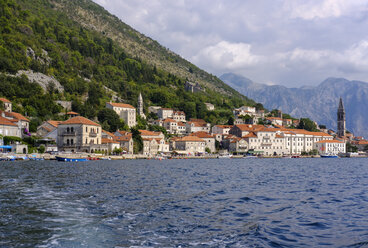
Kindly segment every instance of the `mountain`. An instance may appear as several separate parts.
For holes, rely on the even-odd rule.
[[[336,130],[337,122],[337,111],[339,98],[342,97],[346,113],[347,129],[357,135],[362,135],[368,137],[368,115],[366,109],[368,102],[368,83],[357,81],[351,81],[341,78],[328,78],[316,87],[289,88],[278,85],[269,86],[264,84],[256,83],[247,78],[230,73],[226,73],[220,77],[226,83],[243,94],[263,104],[268,109],[279,109],[297,118],[306,117],[310,118],[320,124],[324,124],[328,127]]]
[[[120,99],[126,103],[136,106],[139,93],[142,92],[146,111],[151,104],[184,110],[189,117],[202,118],[212,122],[225,122],[231,115],[231,109],[242,104],[255,104],[255,102],[242,95],[216,77],[202,70],[124,23],[90,0],[0,0],[0,96],[5,97],[13,102],[15,111],[28,115],[34,123],[33,127],[44,119],[59,118],[61,109],[55,102],[60,100],[72,102],[72,110],[90,118],[96,118],[98,112],[104,108],[105,102],[115,99]],[[200,84],[202,91],[195,93],[185,92],[185,81],[190,81]],[[216,111],[209,113],[205,108],[206,101],[216,106]]]

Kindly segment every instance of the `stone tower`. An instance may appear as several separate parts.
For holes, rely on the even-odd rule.
[[[141,94],[140,92],[138,99],[138,106],[137,104],[138,109],[138,113],[141,117],[145,119],[146,117],[143,111],[143,99]]]
[[[337,135],[338,137],[342,137],[345,136],[346,127],[346,123],[345,112],[341,96],[340,98],[339,105],[337,113]]]

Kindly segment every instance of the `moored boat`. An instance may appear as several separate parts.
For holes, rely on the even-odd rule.
[[[57,161],[68,162],[81,162],[88,161],[88,159],[86,158],[79,158],[63,157],[57,156],[55,157]]]
[[[338,158],[338,155],[330,153],[326,154],[321,154],[320,157],[323,158]]]

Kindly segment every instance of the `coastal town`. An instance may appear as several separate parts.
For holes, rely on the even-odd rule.
[[[39,147],[43,146],[40,153],[53,154],[84,154],[90,156],[106,156],[117,155],[126,158],[178,157],[229,156],[233,155],[242,156],[275,157],[302,156],[329,156],[363,154],[367,149],[368,141],[361,137],[356,137],[345,129],[345,112],[342,99],[340,99],[337,114],[338,131],[322,128],[318,132],[294,128],[299,125],[300,120],[294,119],[284,119],[281,111],[277,111],[277,117],[251,106],[243,106],[233,110],[234,118],[233,124],[219,125],[212,125],[201,119],[186,119],[186,115],[183,111],[157,106],[150,106],[147,111],[154,117],[147,120],[143,107],[143,99],[140,93],[137,103],[137,108],[125,103],[106,102],[106,108],[115,111],[129,128],[134,128],[137,124],[137,117],[144,119],[153,127],[159,127],[157,131],[138,129],[137,135],[128,130],[118,130],[111,132],[102,129],[101,125],[95,120],[91,120],[71,111],[67,112],[65,121],[48,120],[38,127],[36,133],[29,133],[29,119],[21,114],[12,111],[12,103],[4,98],[0,98],[3,107],[0,118],[0,153],[4,156],[10,154],[29,154],[28,146],[20,140],[28,136],[35,136],[39,141]],[[347,153],[347,144],[352,145],[356,148],[355,153]],[[209,111],[214,110],[215,106],[207,102],[206,106]],[[135,142],[141,142],[141,150],[134,149]],[[196,90],[195,86],[190,90]],[[14,139],[6,139],[10,136]]]

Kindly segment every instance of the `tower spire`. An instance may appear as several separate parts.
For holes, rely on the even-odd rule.
[[[343,104],[342,98],[340,96],[340,99],[337,114],[337,136],[342,137],[344,137],[346,132],[346,123],[345,110]]]
[[[143,99],[141,94],[140,92],[138,99],[138,106],[137,104],[138,109],[138,113],[141,117],[145,119],[146,117],[143,110]]]

